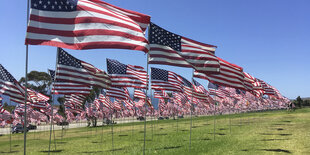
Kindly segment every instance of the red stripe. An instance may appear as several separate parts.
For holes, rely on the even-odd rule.
[[[75,43],[75,44],[59,42],[49,40],[45,40],[33,39],[26,38],[25,44],[36,45],[43,45],[54,46],[64,48],[72,49],[76,50],[95,49],[105,48],[120,49],[127,49],[134,50],[143,51],[147,54],[149,50],[146,47],[134,44],[129,43],[117,42],[98,42],[80,43]]]

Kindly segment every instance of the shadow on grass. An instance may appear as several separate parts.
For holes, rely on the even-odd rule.
[[[12,151],[4,152],[6,151],[1,151],[0,154],[5,153],[5,154],[14,153],[21,152],[19,151]]]
[[[114,148],[116,149],[107,150],[111,152],[124,150],[124,148]]]
[[[211,125],[209,124],[202,124],[205,126]]]
[[[147,139],[145,141],[153,141],[151,139]],[[139,139],[139,140],[136,141],[143,141],[145,140],[143,139]]]
[[[87,151],[85,152],[78,152],[81,153],[90,154],[101,153],[105,151]]]
[[[292,153],[288,150],[278,149],[260,149],[264,151],[277,152],[279,152],[290,153],[288,154]]]
[[[286,136],[291,136],[293,134],[277,134],[263,133],[258,133],[261,135],[273,135]]]
[[[207,141],[212,139],[209,138],[205,138],[201,139],[198,140],[200,140]]]
[[[188,130],[180,130],[183,131],[190,131]]]
[[[45,151],[40,151],[38,152],[46,153],[50,152],[54,153],[58,153],[64,151],[62,150],[55,150],[47,151],[49,150]]]
[[[221,133],[214,133],[217,135],[225,135],[227,134]],[[210,134],[215,134],[213,133],[207,133]]]
[[[263,139],[260,141],[277,141],[288,140],[290,139]]]
[[[291,121],[285,120],[281,122],[286,122],[289,123],[293,121]]]
[[[13,145],[13,147],[18,147],[20,145]]]
[[[55,142],[58,144],[66,144],[68,142]]]
[[[119,137],[122,137],[127,136],[129,135],[119,135]]]
[[[227,128],[219,128],[219,130],[227,130]]]
[[[154,149],[157,150],[162,150],[175,149],[181,148],[183,146],[170,146],[168,147],[167,145],[166,147]]]
[[[250,150],[244,149],[240,151],[248,152]]]
[[[169,135],[167,133],[164,133],[160,134],[153,134],[158,136]]]

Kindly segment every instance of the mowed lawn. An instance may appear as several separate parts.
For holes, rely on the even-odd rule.
[[[305,108],[290,112],[284,110],[277,111],[250,113],[216,116],[215,141],[213,136],[214,120],[214,116],[201,117],[193,117],[193,121],[191,150],[189,152],[190,123],[190,119],[166,120],[147,122],[146,143],[146,154],[178,154],[257,154],[310,154],[310,108]],[[112,137],[111,126],[107,126],[94,128],[84,128],[55,131],[55,142],[53,137],[51,148],[54,154],[142,154],[144,133],[143,132],[144,122],[135,123],[116,125],[113,128],[113,140],[114,146],[112,146]],[[47,154],[49,138],[49,132],[27,133],[27,154]],[[12,134],[11,152],[10,153],[10,135],[0,136],[0,154],[23,154],[23,134]]]

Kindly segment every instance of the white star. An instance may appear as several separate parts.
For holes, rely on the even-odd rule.
[[[34,3],[34,7],[37,7],[37,5],[38,4]]]
[[[57,1],[53,2],[56,4],[54,5],[57,5]]]
[[[59,9],[61,9],[61,6],[59,6]]]
[[[52,2],[48,1],[48,5],[50,5],[50,3]]]
[[[54,9],[54,5],[52,5],[52,9]]]
[[[40,0],[39,3],[40,4],[42,4],[42,1]]]
[[[46,9],[47,6],[46,5],[42,6]]]

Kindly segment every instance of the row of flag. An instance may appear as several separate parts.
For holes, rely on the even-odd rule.
[[[166,103],[181,103],[178,107],[187,107],[194,103],[199,108],[201,104],[206,107],[216,100],[215,96],[221,99],[233,98],[237,100],[242,100],[246,94],[251,94],[256,97],[255,100],[261,100],[264,95],[287,103],[287,99],[280,94],[278,90],[262,80],[258,79],[243,71],[243,68],[220,58],[215,55],[216,46],[199,42],[166,30],[151,22],[151,16],[117,7],[99,0],[52,0],[48,1],[32,0],[25,44],[30,45],[46,45],[58,47],[56,70],[49,70],[53,83],[51,93],[65,95],[65,106],[68,112],[67,116],[72,118],[72,113],[80,113],[94,105],[97,110],[103,111],[104,107],[110,109],[123,109],[121,105],[125,105],[130,110],[141,107],[146,103],[153,109],[150,97],[145,93],[149,88],[149,84],[154,91],[154,97],[159,99],[161,108],[169,108]],[[148,63],[190,68],[194,70],[193,77],[209,80],[209,91],[193,79],[191,81],[171,71],[152,67],[150,77],[143,67],[124,64],[116,60],[107,59],[107,72],[96,67],[89,63],[74,57],[61,48],[67,48],[77,50],[111,48],[135,50],[142,51],[148,54]],[[0,94],[9,96],[12,101],[21,104],[25,103],[26,90],[4,67],[0,64]],[[48,97],[32,90],[27,88],[26,104],[49,113]],[[83,107],[87,96],[95,86],[102,91],[92,103],[88,103]],[[138,102],[131,98],[127,88],[135,88],[134,95]],[[145,33],[148,28],[148,40],[145,36]]]

